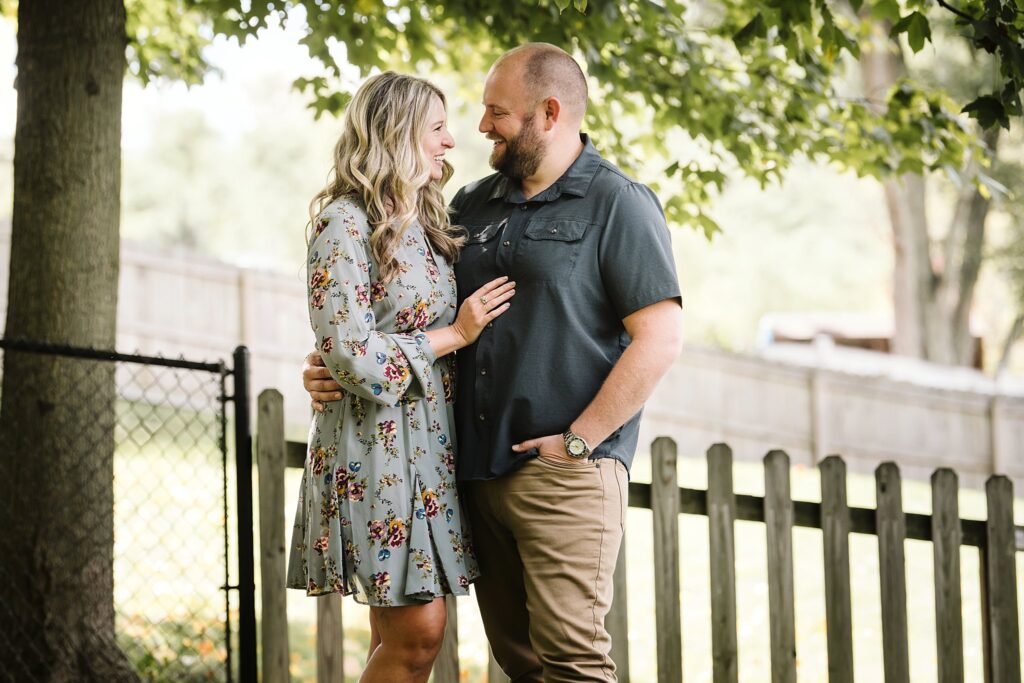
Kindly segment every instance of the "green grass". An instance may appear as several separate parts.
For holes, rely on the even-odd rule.
[[[218,507],[220,491],[220,463],[182,452],[174,467],[160,471],[158,484],[147,490],[145,505],[118,522],[118,567],[130,550],[120,544],[128,538],[145,538],[162,524],[165,541],[152,544],[131,565],[116,572],[118,605],[145,620],[137,622],[163,638],[145,663],[148,680],[203,680],[201,666],[192,679],[179,672],[173,653],[178,649],[204,649],[215,663],[224,660],[218,630],[195,625],[220,618],[223,610],[221,546],[209,544],[218,534],[198,530],[220,528],[224,521]],[[768,681],[770,671],[765,536],[762,524],[741,522],[736,527],[737,586],[740,681]],[[679,522],[684,680],[711,682],[710,613],[707,518],[683,514]],[[816,529],[797,529],[794,533],[798,673],[800,681],[827,681],[825,615],[821,535]],[[630,508],[627,521],[631,677],[642,683],[656,679],[651,511]],[[855,672],[858,680],[870,681],[883,679],[877,545],[875,537],[854,534],[851,538]],[[932,682],[936,677],[931,548],[927,542],[909,541],[906,547],[911,680]],[[300,591],[288,590],[291,672],[295,681],[315,681],[315,602]],[[981,680],[981,631],[977,549],[962,549],[965,670],[967,680]],[[458,602],[462,682],[484,682],[488,649],[474,599],[465,597]],[[355,682],[364,663],[369,638],[367,609],[348,598],[343,601],[345,680]],[[138,485],[139,473],[157,472],[167,458],[167,443],[140,448],[117,465],[117,495],[138,494],[121,489]],[[733,479],[738,492],[763,496],[763,471],[759,462],[736,462]],[[792,496],[802,500],[819,500],[818,474],[815,468],[792,467]],[[848,474],[848,500],[852,506],[874,507],[874,480],[869,474]],[[930,490],[927,482],[903,481],[904,509],[930,513]],[[680,486],[706,488],[706,467],[703,458],[679,458]],[[983,490],[961,489],[961,516],[984,519],[986,509]],[[286,502],[283,511],[289,541],[301,471],[289,469],[286,478]],[[650,481],[649,457],[641,452],[633,469],[634,481]],[[188,566],[166,575],[166,564],[182,560]],[[1018,570],[1018,594],[1024,589],[1024,575]],[[130,622],[122,618],[118,626],[124,633]],[[1018,515],[1024,502],[1017,499]],[[206,586],[199,595],[194,586]]]
[[[770,663],[765,533],[762,523],[739,522],[736,531],[739,668],[741,681],[767,681],[770,677]],[[712,681],[707,518],[684,514],[680,520],[680,558],[684,680],[691,682]],[[631,677],[638,682],[656,681],[654,618],[652,521],[650,510],[630,508],[627,521],[627,560]],[[825,614],[821,532],[813,529],[794,530],[796,626],[799,681],[827,681]],[[851,540],[855,675],[864,682],[883,679],[877,542],[874,536],[853,534]],[[912,681],[935,681],[936,659],[931,544],[909,540],[906,547],[910,661]],[[963,604],[966,680],[980,680],[982,665],[978,554],[975,548],[962,549]],[[292,641],[293,673],[297,681],[314,682],[315,606],[300,591],[289,591],[289,611],[293,634],[302,633],[301,642]],[[474,599],[465,597],[458,602],[462,682],[484,682],[487,648]],[[365,610],[349,599],[344,602],[344,624],[359,646],[345,643],[347,680],[355,680],[363,663],[367,636]],[[738,492],[763,496],[763,471],[759,462],[736,462],[733,481]],[[804,500],[820,500],[818,472],[811,467],[792,467],[793,497]],[[874,507],[874,479],[869,474],[848,474],[848,498],[852,506]],[[926,482],[903,481],[904,509],[930,514],[930,488]],[[707,488],[705,460],[682,457],[679,462],[680,486]],[[986,510],[983,490],[963,489],[960,495],[961,516],[982,519]],[[639,455],[632,474],[635,481],[650,481],[650,463],[646,453]],[[288,476],[289,512],[293,504],[299,472]],[[1024,575],[1018,570],[1018,592],[1024,589]]]

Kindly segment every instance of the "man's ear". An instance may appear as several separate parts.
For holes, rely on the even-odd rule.
[[[562,106],[560,102],[557,98],[552,96],[543,101],[544,111],[544,126],[545,130],[549,130],[558,122],[562,112]]]

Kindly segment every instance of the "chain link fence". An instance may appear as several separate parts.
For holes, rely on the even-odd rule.
[[[45,680],[233,681],[232,623],[238,624],[238,597],[230,580],[238,571],[230,550],[235,546],[232,471],[228,468],[227,383],[232,371],[223,365],[0,341],[4,367],[0,417],[0,680],[22,683]]]

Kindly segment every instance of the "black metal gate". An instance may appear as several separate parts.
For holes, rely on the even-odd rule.
[[[82,402],[73,412],[84,424],[70,426],[67,433],[87,435],[96,429],[91,422],[106,422],[101,448],[113,448],[113,534],[109,541],[113,558],[113,605],[117,646],[143,681],[256,681],[252,487],[252,464],[248,385],[248,350],[236,348],[231,368],[224,362],[203,362],[0,339],[4,357],[31,355],[73,374]],[[0,531],[0,584],[6,584],[0,614],[7,632],[0,633],[0,680],[36,681],[42,646],[10,630],[20,615],[31,614],[40,594],[27,590],[19,597],[14,559],[26,551],[24,539]],[[113,398],[99,401],[92,418],[88,404],[94,394]],[[111,529],[107,506],[102,506],[104,521],[95,528]],[[74,476],[109,477],[109,468],[102,471]],[[46,514],[45,510],[7,511],[16,514]],[[5,380],[4,393],[19,391]],[[68,572],[88,571],[86,567],[70,566]]]

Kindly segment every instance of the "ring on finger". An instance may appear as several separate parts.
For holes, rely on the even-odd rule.
[[[485,305],[487,304],[488,300],[489,299],[485,296],[481,296],[480,299],[481,303]]]

